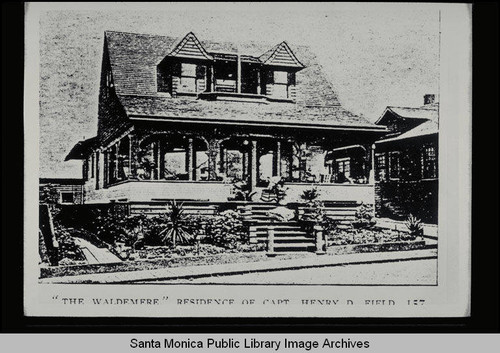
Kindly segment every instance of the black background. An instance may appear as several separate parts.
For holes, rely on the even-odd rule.
[[[29,318],[23,316],[23,152],[24,8],[22,3],[2,3],[2,173],[2,248],[1,331],[5,333],[80,333],[122,333],[225,332],[229,333],[244,332],[267,333],[271,332],[400,333],[499,333],[499,322],[498,221],[498,119],[498,3],[475,3],[473,9],[473,136],[472,261],[472,314],[470,318],[384,319],[329,319],[307,318],[265,319],[255,318],[233,319],[220,318],[172,319],[102,318]]]

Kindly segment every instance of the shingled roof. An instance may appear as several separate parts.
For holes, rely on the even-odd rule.
[[[156,67],[172,50],[175,43],[179,43],[178,39],[165,36],[106,31],[105,36],[106,44],[110,60],[116,94],[128,115],[186,119],[216,119],[238,121],[252,121],[262,123],[291,122],[307,125],[323,125],[372,128],[376,130],[382,129],[362,117],[351,113],[341,107],[336,94],[324,74],[314,54],[305,46],[289,47],[305,67],[296,74],[297,94],[296,103],[271,102],[267,104],[237,102],[207,101],[191,98],[172,98],[167,94],[157,92],[156,79]],[[254,42],[246,43],[208,42],[200,40],[201,44],[209,54],[216,52],[235,53],[257,58],[270,50],[269,46]]]
[[[374,124],[379,124],[383,119],[386,115],[389,112],[399,117],[406,119],[416,119],[438,121],[439,115],[439,106],[440,105],[437,103],[426,105],[417,108],[407,107],[388,106],[384,111],[380,118]]]

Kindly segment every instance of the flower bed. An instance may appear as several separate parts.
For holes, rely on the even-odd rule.
[[[422,249],[425,247],[425,241],[421,240],[411,240],[407,241],[399,241],[395,242],[375,243],[355,244],[343,245],[339,245],[331,246],[327,248],[327,254],[334,255],[348,254],[355,253],[377,252],[400,251],[404,251]]]
[[[327,231],[327,241],[330,246],[357,244],[370,244],[391,243],[405,241],[415,241],[415,237],[410,235],[409,233],[387,229],[383,229],[376,227],[368,228],[340,227],[342,228],[337,228]]]

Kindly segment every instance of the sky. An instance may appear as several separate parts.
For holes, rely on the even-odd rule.
[[[343,107],[374,122],[388,105],[417,107],[423,105],[423,95],[429,93],[439,94],[439,8],[431,4],[304,3],[156,3],[152,4],[124,3],[102,4],[94,3],[66,4],[42,4],[37,8],[27,9],[39,14],[40,78],[39,124],[40,128],[40,177],[81,177],[81,163],[77,161],[64,162],[64,158],[74,144],[83,139],[95,136],[97,129],[97,111],[99,78],[101,65],[104,30],[110,30],[181,37],[191,31],[201,40],[229,41],[234,42],[261,41],[272,46],[284,40],[292,45],[308,45],[316,54],[325,74],[332,84]]]

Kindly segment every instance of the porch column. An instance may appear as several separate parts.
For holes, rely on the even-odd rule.
[[[118,142],[115,145],[115,166],[114,177],[115,181],[119,180],[120,176],[120,166],[119,155],[119,151],[120,141],[116,141]]]
[[[273,176],[281,176],[281,143],[282,142],[278,141],[276,143],[276,149],[273,154]]]
[[[221,146],[219,147],[220,159],[220,165],[219,172],[222,174],[224,174],[226,170],[227,157],[227,153],[225,149]]]
[[[215,92],[215,75],[214,70],[215,72],[215,67],[216,66],[212,65],[210,71],[211,85],[210,90],[211,92]]]
[[[165,169],[164,171],[165,163],[165,149],[164,144],[160,139],[158,142],[158,151],[159,155],[158,162],[158,168],[159,178],[157,179],[161,180],[164,179]]]
[[[193,153],[194,155],[194,149],[193,138],[188,138],[188,142],[186,152],[186,171],[188,175],[188,180],[191,181],[193,180],[194,169],[193,166],[194,158]]]
[[[250,164],[250,169],[249,173],[250,179],[250,186],[253,191],[256,188],[257,184],[258,171],[257,169],[258,165],[257,156],[257,141],[252,139],[251,143]]]
[[[237,78],[236,86],[237,84],[236,90],[237,88],[237,93],[241,93],[241,58],[239,54],[237,56]]]
[[[305,182],[307,178],[306,179],[307,167],[307,158],[306,154],[307,148],[307,144],[305,143],[301,143],[299,149],[299,176],[300,182]]]
[[[218,140],[215,138],[210,138],[208,141],[208,180],[211,181],[216,181],[217,179],[217,158],[219,154],[220,145]],[[222,156],[221,159],[223,158]]]
[[[369,176],[368,180],[370,184],[374,184],[375,182],[375,149],[376,145],[374,144],[372,144],[371,149],[371,168],[369,172]]]
[[[95,186],[96,190],[100,189],[101,169],[101,154],[100,150],[97,150],[95,153]]]
[[[103,162],[104,166],[103,171],[103,187],[107,187],[107,186],[109,182],[109,162],[108,164],[109,157],[109,153],[107,149],[106,148],[103,152]]]
[[[257,71],[257,93],[262,95],[263,94],[264,94],[262,89],[261,80],[261,73],[260,69],[258,70]]]
[[[245,148],[242,153],[242,179],[245,181],[249,173],[248,174],[249,167],[248,169],[249,161],[249,155],[247,150]]]
[[[155,141],[153,148],[154,160],[154,164],[155,164],[153,173],[154,175],[154,179],[157,180],[159,179],[160,159],[159,145],[160,143],[158,139],[157,141]]]
[[[128,135],[129,139],[129,179],[137,179],[137,171],[139,163],[139,159],[138,155],[139,149],[139,143],[138,138],[135,133],[134,135],[133,133]]]

